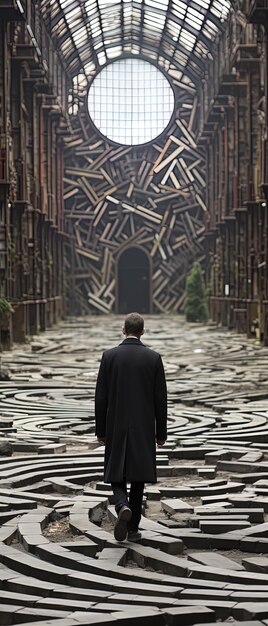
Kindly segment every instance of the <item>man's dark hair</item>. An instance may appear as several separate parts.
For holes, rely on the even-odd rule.
[[[127,315],[127,316],[124,323],[124,330],[126,335],[132,335],[139,336],[142,334],[144,327],[144,321],[142,317],[139,313],[134,312]]]

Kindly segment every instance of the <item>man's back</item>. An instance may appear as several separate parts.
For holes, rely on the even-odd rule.
[[[106,438],[106,460],[105,481],[119,480],[125,471],[129,480],[143,480],[149,482],[155,482],[156,478],[155,457],[155,438],[166,439],[166,386],[162,360],[158,353],[146,347],[138,338],[127,338],[122,344],[104,352],[97,383],[96,392],[96,430],[97,436]]]
[[[105,352],[105,358],[109,374],[108,386],[109,392],[109,401],[112,403],[115,399],[115,395],[119,394],[131,411],[131,405],[133,400],[140,399],[140,404],[151,403],[153,399],[155,378],[160,362],[160,355],[146,347],[138,339],[127,339],[120,345],[112,349]]]
[[[126,338],[120,345],[103,353],[97,381],[95,399],[96,433],[99,443],[105,444],[104,481],[111,483],[113,489],[117,519],[114,529],[114,536],[117,541],[122,541],[128,536],[129,541],[137,541],[142,536],[138,530],[141,517],[144,482],[156,482],[156,440],[159,447],[165,443],[167,432],[167,396],[164,369],[160,355],[144,346],[139,339],[144,332],[144,319],[137,313],[132,313],[127,316],[122,330]],[[128,495],[127,486],[130,481],[130,491]]]

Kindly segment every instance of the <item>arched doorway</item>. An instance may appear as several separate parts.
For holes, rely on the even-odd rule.
[[[124,314],[134,311],[141,313],[151,313],[152,308],[151,285],[151,261],[148,254],[138,247],[134,246],[126,249],[117,257],[117,312]]]

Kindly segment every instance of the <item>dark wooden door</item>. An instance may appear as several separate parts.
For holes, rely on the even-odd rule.
[[[117,275],[118,279],[117,292],[118,296],[117,305],[117,309],[118,313],[126,314],[132,312],[147,313],[151,313],[151,280],[150,263],[146,254],[140,248],[132,247],[124,251],[121,255],[118,262],[118,270]]]

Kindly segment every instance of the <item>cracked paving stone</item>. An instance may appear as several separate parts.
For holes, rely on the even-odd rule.
[[[156,485],[146,485],[140,543],[116,542],[113,535],[114,512],[112,488],[103,482],[103,447],[98,447],[94,433],[94,390],[102,351],[120,342],[121,318],[116,316],[97,317],[65,321],[30,344],[19,346],[2,355],[3,365],[11,371],[9,381],[1,381],[0,398],[1,408],[0,429],[4,429],[8,456],[0,456],[0,625],[21,623],[60,626],[119,622],[124,626],[155,626],[213,624],[217,621],[248,626],[268,625],[267,598],[268,538],[268,427],[267,394],[262,372],[268,370],[268,351],[239,335],[207,326],[187,324],[181,316],[161,317],[146,316],[147,333],[144,341],[162,354],[167,378],[169,401],[168,439],[163,449],[157,451],[158,481]]]

